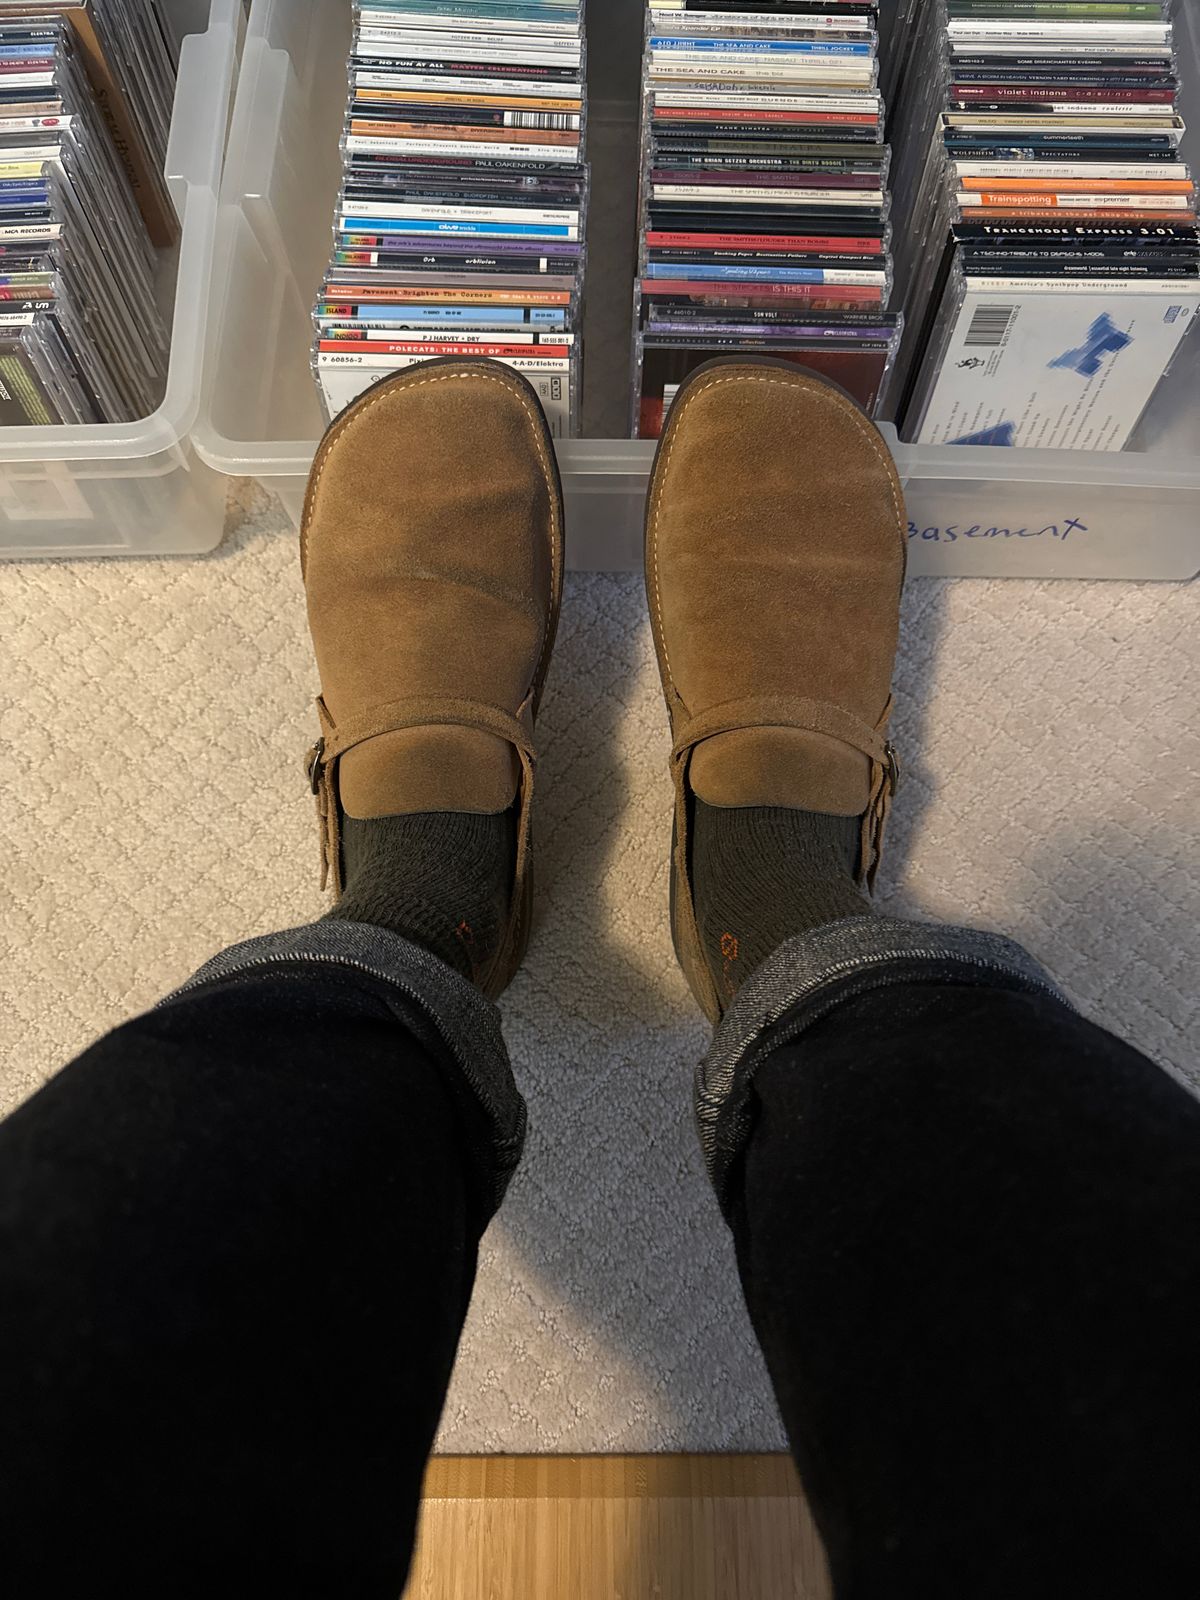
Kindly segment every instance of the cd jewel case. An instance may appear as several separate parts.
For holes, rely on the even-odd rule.
[[[588,187],[586,156],[586,62],[581,5],[567,0],[381,0],[357,5],[343,148],[344,172],[335,221],[333,252],[315,310],[314,372],[330,419],[381,378],[435,356],[489,356],[521,372],[538,392],[556,437],[577,432],[581,393],[581,322]]]

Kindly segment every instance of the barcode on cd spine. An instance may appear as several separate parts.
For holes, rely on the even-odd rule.
[[[505,113],[503,125],[509,127],[557,131],[577,131],[581,125],[581,116],[571,113],[540,112],[524,111],[510,111]]]
[[[998,348],[1002,345],[1017,314],[1018,307],[1008,305],[980,305],[975,312],[964,342],[966,348]]]

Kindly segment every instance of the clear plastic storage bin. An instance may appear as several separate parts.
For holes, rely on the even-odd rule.
[[[184,40],[166,171],[183,229],[178,247],[163,256],[158,293],[173,330],[168,382],[162,403],[151,417],[133,424],[68,427],[14,427],[0,430],[0,558],[156,554],[209,551],[219,543],[223,530],[228,481],[197,457],[190,438],[200,408],[220,179],[241,33],[244,27],[243,0],[167,0],[189,36]]]
[[[210,378],[195,443],[204,459],[224,474],[252,477],[279,494],[298,520],[307,476],[324,426],[310,370],[311,306],[329,255],[334,204],[340,177],[339,138],[346,97],[345,63],[350,34],[350,0],[253,0],[227,157],[218,235]],[[907,485],[912,572],[925,575],[1185,579],[1200,573],[1200,341],[1191,338],[1143,421],[1132,450],[1119,454],[914,447],[889,439]],[[559,452],[569,504],[569,559],[577,569],[621,570],[640,566],[644,499],[654,445],[617,438],[628,412],[627,370],[634,256],[634,196],[643,7],[639,0],[594,0],[590,7],[591,155],[595,170],[590,235],[585,420],[588,439],[562,444]],[[1179,40],[1193,129],[1186,154],[1200,166],[1200,6],[1177,7]]]

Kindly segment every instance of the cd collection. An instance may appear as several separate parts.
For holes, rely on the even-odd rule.
[[[581,392],[581,313],[587,206],[585,51],[581,0],[378,0],[357,4],[333,253],[315,311],[314,371],[330,419],[379,379],[432,357],[468,355],[498,359],[523,374],[538,392],[557,437],[576,432]]]
[[[685,375],[709,359],[745,352],[768,353],[826,375],[875,413],[886,393],[902,322],[891,309],[889,172],[875,0],[741,0],[650,0],[647,19],[643,104],[641,235],[635,326],[633,433],[656,438]]]
[[[26,5],[0,0],[0,423],[7,425],[105,424],[138,420],[155,410],[166,384],[169,332],[156,307],[157,245],[171,244],[178,230],[162,176],[179,45],[152,0],[88,0],[84,3]]]
[[[1124,449],[1200,311],[1200,249],[1193,173],[1181,156],[1178,62],[1169,0],[1018,0],[939,0],[920,14],[908,37],[907,91],[897,126],[896,206],[913,224],[897,247],[897,274],[909,322],[893,392],[902,435],[922,444],[979,444],[1097,451]]]
[[[162,0],[0,0],[0,21],[23,19],[28,26],[57,17],[69,21],[100,111],[133,188],[154,246],[165,247],[175,243],[179,228],[164,176],[174,102],[181,40],[173,8]]]
[[[1177,26],[1172,0],[649,0],[645,20],[632,432],[655,438],[686,374],[714,356],[764,352],[824,375],[913,442],[1095,450],[1126,449],[1200,312],[1200,243],[1194,174],[1185,157]],[[379,378],[434,356],[491,356],[532,382],[559,437],[579,431],[589,188],[584,0],[356,0],[333,247],[315,308],[314,377],[330,419]],[[0,425],[126,423],[151,413],[165,386],[170,336],[156,304],[159,252],[179,237],[164,172],[181,46],[167,0],[0,0]]]

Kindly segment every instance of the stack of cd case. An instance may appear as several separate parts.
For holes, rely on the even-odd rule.
[[[886,393],[902,322],[891,310],[889,149],[885,141],[876,5],[870,0],[782,0],[767,7],[757,0],[652,0],[648,8],[643,98],[641,237],[636,306],[632,432],[643,438],[659,437],[674,396],[687,374],[711,358],[749,352],[777,356],[831,378],[874,414]]]
[[[587,205],[585,49],[581,4],[574,0],[377,0],[355,6],[342,188],[338,200],[332,258],[316,304],[313,365],[321,397],[330,419],[381,378],[432,357],[469,355],[500,360],[524,375],[538,392],[556,436],[574,434],[581,408],[581,327]]]
[[[27,18],[16,18],[13,6],[3,6],[0,23],[0,422],[10,426],[125,423],[150,415],[162,397],[169,353],[169,333],[155,306],[156,252],[126,169],[89,78],[77,32],[68,18],[42,6]]]
[[[99,110],[136,197],[155,247],[174,245],[180,229],[164,176],[175,96],[180,46],[179,15],[160,0],[0,0],[0,20],[24,20],[27,24],[58,17],[69,23]]]
[[[896,183],[898,204],[914,223],[897,262],[910,323],[895,392],[902,434],[915,442],[1107,451],[1124,449],[1200,311],[1200,252],[1194,174],[1181,156],[1178,64],[1170,0],[942,0],[931,8],[915,51],[926,70],[914,74]]]

